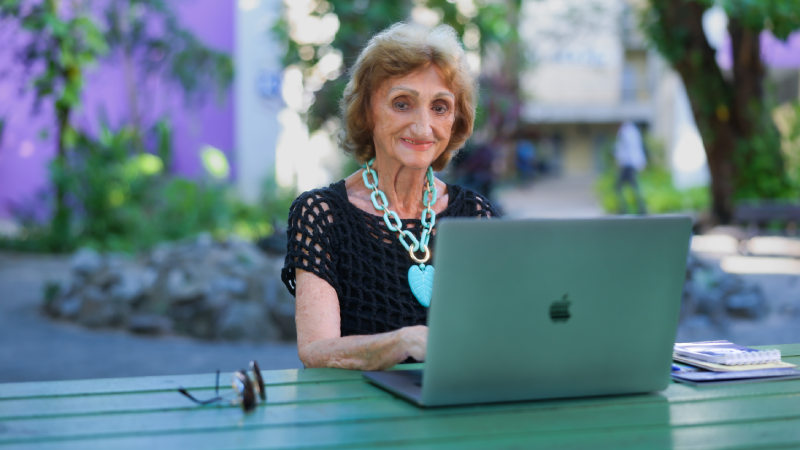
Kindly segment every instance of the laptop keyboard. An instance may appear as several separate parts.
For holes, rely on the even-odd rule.
[[[406,370],[408,371],[405,371],[410,379],[411,378],[413,385],[421,387],[422,385],[423,371],[421,370]]]

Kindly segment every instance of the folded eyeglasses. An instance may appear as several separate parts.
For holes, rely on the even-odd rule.
[[[230,400],[232,404],[239,403],[244,412],[248,413],[254,411],[257,405],[256,395],[258,395],[263,403],[267,398],[261,371],[256,361],[254,360],[250,362],[253,380],[251,380],[244,368],[233,373],[232,378],[232,386],[237,395],[237,399]],[[218,369],[216,373],[215,397],[207,400],[200,400],[191,395],[183,388],[178,389],[179,392],[194,402],[203,405],[209,404],[226,400],[226,397],[219,395],[219,378],[220,372]]]

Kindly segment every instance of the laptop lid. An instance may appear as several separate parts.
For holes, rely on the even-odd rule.
[[[428,320],[429,332],[426,362],[422,385],[421,403],[427,406],[647,392],[664,389],[669,382],[671,355],[676,333],[692,221],[687,217],[652,217],[551,220],[450,220],[439,223],[435,259],[436,275]]]

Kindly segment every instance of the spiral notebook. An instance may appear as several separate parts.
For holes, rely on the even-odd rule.
[[[674,353],[678,355],[712,363],[733,366],[744,365],[765,364],[777,362],[781,362],[781,355],[779,350],[758,350],[747,347],[737,345],[725,340],[718,341],[710,341],[690,343],[676,343],[674,346]]]
[[[793,368],[780,368],[751,370],[735,372],[718,372],[708,371],[681,364],[673,364],[672,373],[673,380],[695,386],[711,386],[766,381],[774,381],[794,379],[800,378],[800,370]]]

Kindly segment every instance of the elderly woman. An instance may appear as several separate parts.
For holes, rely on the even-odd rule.
[[[435,247],[435,222],[450,217],[489,217],[498,215],[486,199],[468,189],[446,184],[433,176],[433,170],[441,171],[472,133],[477,85],[465,62],[465,54],[453,29],[446,25],[430,29],[410,24],[398,24],[371,38],[354,65],[341,104],[343,127],[341,146],[363,164],[363,169],[326,188],[300,194],[291,207],[287,233],[289,242],[282,279],[296,299],[296,320],[299,357],[306,367],[331,367],[362,370],[380,370],[405,361],[425,360],[427,335],[426,319],[433,273],[431,253]]]

